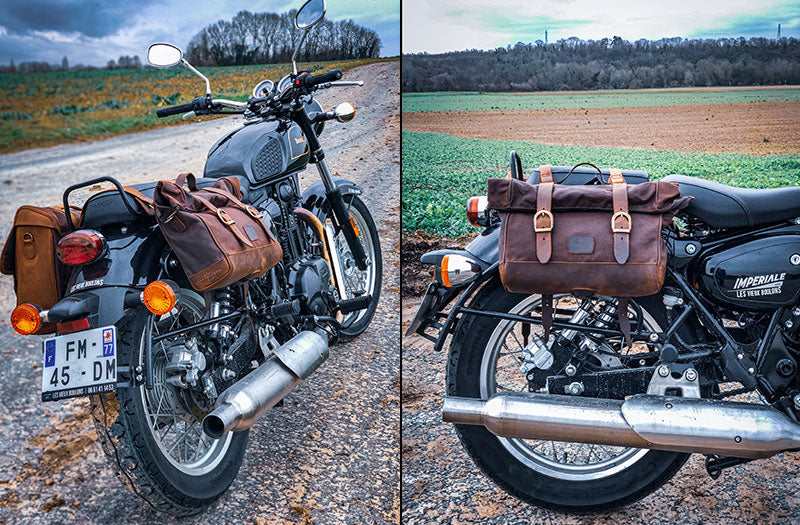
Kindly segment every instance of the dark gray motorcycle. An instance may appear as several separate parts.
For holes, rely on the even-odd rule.
[[[665,179],[679,184],[681,194],[694,197],[663,235],[668,254],[666,282],[658,294],[633,300],[629,307],[634,344],[626,351],[618,321],[616,298],[599,296],[578,299],[569,294],[555,297],[553,331],[547,341],[543,339],[541,296],[508,293],[498,276],[498,216],[487,208],[486,197],[473,197],[467,205],[467,217],[483,232],[464,250],[438,250],[422,255],[422,262],[435,267],[435,276],[408,331],[430,339],[438,352],[450,341],[443,420],[453,423],[467,453],[487,476],[507,492],[531,504],[568,513],[600,512],[629,504],[653,492],[677,473],[692,452],[705,454],[708,474],[716,479],[726,467],[800,448],[800,382],[797,375],[800,347],[800,187],[762,190],[740,189],[692,177],[672,175]],[[598,184],[610,174],[578,167],[563,184]],[[645,171],[622,171],[629,185],[648,181]],[[511,176],[522,178],[521,159],[511,152]],[[558,181],[570,171],[568,167],[552,167],[553,177]],[[539,174],[535,169],[527,181],[537,183]]]
[[[319,138],[327,120],[346,122],[355,118],[355,108],[346,102],[327,113],[313,97],[317,90],[363,83],[342,81],[339,69],[319,74],[296,70],[295,58],[309,31],[325,17],[325,0],[308,0],[296,14],[295,26],[303,32],[293,56],[294,71],[276,83],[267,80],[257,85],[247,103],[213,98],[209,81],[186,61],[181,50],[170,44],[153,44],[148,51],[148,63],[159,68],[183,65],[205,80],[206,93],[187,104],[157,110],[159,118],[182,113],[190,115],[243,114],[245,124],[222,138],[210,149],[199,187],[211,186],[219,177],[238,177],[245,203],[253,207],[281,245],[284,258],[263,277],[200,295],[193,289],[154,220],[116,179],[104,177],[71,186],[63,195],[66,210],[71,192],[104,181],[113,183],[117,190],[94,194],[86,201],[79,225],[68,220],[71,231],[54,248],[67,271],[66,295],[47,311],[25,303],[14,312],[35,312],[24,332],[34,333],[42,322],[57,325],[57,335],[46,340],[42,398],[45,402],[90,394],[96,426],[106,453],[131,491],[161,511],[181,516],[200,512],[228,489],[238,472],[248,441],[249,428],[322,364],[329,355],[329,345],[358,336],[368,328],[378,305],[382,276],[382,255],[376,226],[355,182],[331,176]],[[322,180],[301,191],[298,173],[314,163]],[[146,198],[152,198],[156,182],[132,186]]]

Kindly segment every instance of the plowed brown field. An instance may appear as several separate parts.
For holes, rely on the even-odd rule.
[[[443,133],[465,138],[522,140],[544,144],[634,148],[639,149],[742,153],[747,154],[777,154],[800,153],[800,101],[679,106],[502,111],[438,112],[405,112],[402,116],[403,128],[410,131]]]

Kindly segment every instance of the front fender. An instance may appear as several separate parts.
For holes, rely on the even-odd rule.
[[[330,205],[328,204],[326,192],[324,184],[319,180],[304,190],[301,197],[302,207],[313,212],[322,221],[330,212]],[[336,178],[335,183],[340,190],[343,197],[350,195],[361,195],[363,192],[362,188],[352,181],[346,179]]]

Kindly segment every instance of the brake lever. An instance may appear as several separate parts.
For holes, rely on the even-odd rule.
[[[356,86],[360,87],[364,85],[364,81],[335,81],[328,83],[328,87],[339,87]]]
[[[191,117],[196,116],[196,115],[195,111],[191,111],[186,113],[182,116],[182,120],[186,120],[186,119]]]

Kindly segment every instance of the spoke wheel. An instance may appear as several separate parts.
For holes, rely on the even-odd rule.
[[[233,434],[229,433],[219,439],[211,439],[202,431],[202,418],[207,411],[193,403],[191,397],[178,388],[167,383],[166,367],[175,352],[180,351],[185,340],[181,334],[158,342],[152,346],[153,360],[153,388],[149,391],[143,384],[140,388],[144,409],[152,436],[164,455],[176,468],[187,474],[199,476],[213,470],[227,451]],[[153,323],[153,337],[202,320],[204,313],[204,302],[196,293],[184,291],[175,309]],[[140,363],[144,353],[140,351]]]
[[[569,480],[597,479],[630,467],[646,454],[648,450],[606,445],[506,438],[498,438],[504,447],[519,460],[530,468],[551,476]],[[481,365],[480,388],[482,398],[486,399],[496,392],[509,391],[528,392],[528,381],[519,368],[523,364],[524,338],[522,332],[523,323],[511,321],[501,321],[494,330],[485,349]],[[526,316],[535,313],[539,315],[541,311],[541,296],[535,295],[526,298],[511,309],[510,313]],[[570,295],[554,296],[554,309],[566,321],[580,304]],[[650,314],[645,312],[644,326],[648,331],[661,329]],[[542,328],[538,325],[531,325],[531,337],[542,337]],[[628,353],[648,352],[647,346],[636,344]],[[570,356],[565,356],[555,362],[565,362]],[[563,370],[550,370],[553,375]],[[629,311],[632,315],[636,310],[631,306]],[[617,347],[623,343],[617,340]]]

